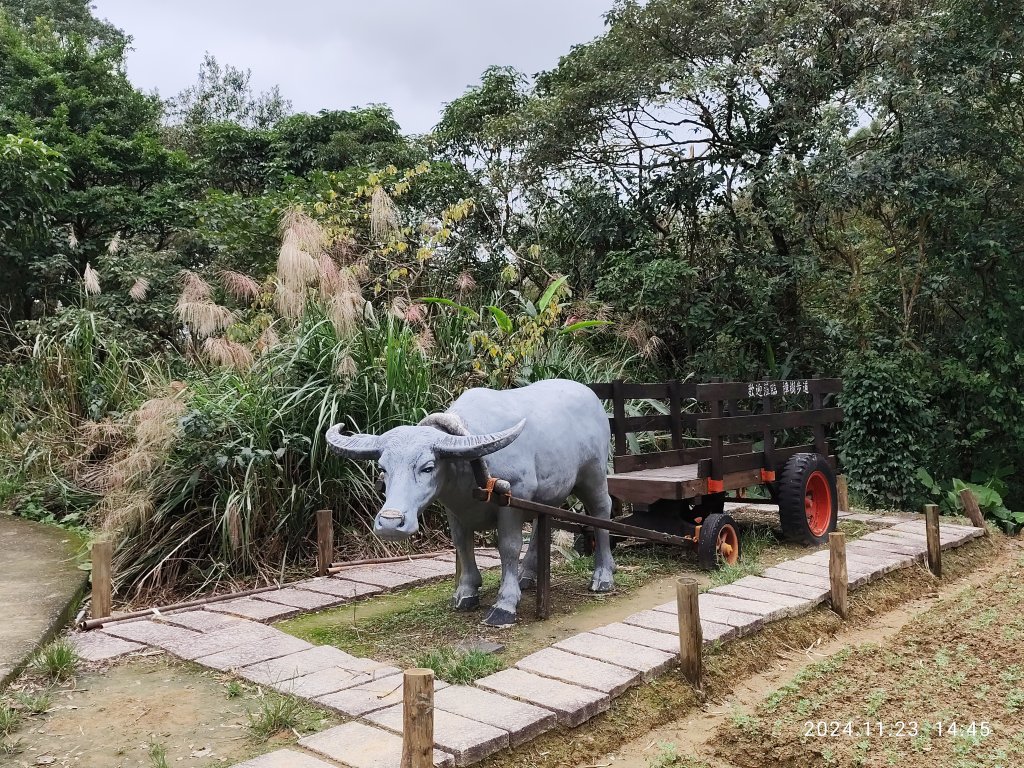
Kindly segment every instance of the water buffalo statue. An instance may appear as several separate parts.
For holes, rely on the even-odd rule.
[[[536,541],[535,537],[518,571],[526,512],[474,499],[473,492],[477,486],[471,461],[485,456],[490,475],[509,482],[513,496],[558,507],[573,493],[595,518],[608,519],[612,510],[606,478],[610,434],[608,418],[598,397],[587,387],[574,381],[554,379],[511,390],[469,389],[444,413],[429,415],[416,426],[398,426],[381,435],[343,434],[340,424],[330,428],[325,436],[333,452],[352,459],[378,460],[387,495],[374,523],[374,532],[383,539],[406,540],[418,530],[418,516],[433,500],[440,500],[447,510],[451,534],[462,564],[462,574],[451,603],[457,611],[477,608],[481,578],[474,556],[474,532],[497,529],[502,572],[497,601],[484,620],[489,626],[513,625],[522,590],[536,584]],[[607,531],[596,531],[595,566],[590,590],[602,592],[612,590],[614,565]]]

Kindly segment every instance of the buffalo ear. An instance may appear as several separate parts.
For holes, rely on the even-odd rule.
[[[382,450],[379,436],[365,434],[345,435],[341,434],[341,425],[337,424],[327,430],[326,437],[330,450],[339,455],[354,459],[375,460],[380,457]]]
[[[526,420],[524,419],[512,427],[503,431],[484,435],[444,435],[434,443],[434,452],[439,458],[477,459],[497,451],[509,445],[518,437],[525,427]]]

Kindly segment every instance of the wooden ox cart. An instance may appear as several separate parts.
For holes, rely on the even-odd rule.
[[[792,540],[811,545],[824,542],[837,523],[836,459],[826,438],[826,426],[842,420],[842,410],[832,402],[841,389],[841,380],[816,378],[780,381],[695,383],[674,381],[640,384],[619,381],[591,385],[592,390],[611,405],[610,425],[614,441],[613,471],[607,482],[618,513],[609,521],[513,497],[496,489],[478,489],[478,495],[500,505],[509,505],[535,513],[534,535],[538,538],[537,597],[538,616],[546,617],[550,610],[550,539],[552,526],[576,532],[578,549],[589,553],[588,541],[594,529],[607,529],[618,539],[633,538],[695,548],[700,566],[708,570],[722,563],[736,564],[740,554],[740,540],[734,519],[723,508],[729,493],[738,495],[755,486],[768,492],[763,498],[744,498],[744,503],[777,503],[783,535]],[[636,434],[665,435],[639,442]],[[648,446],[652,449],[630,452],[630,444]],[[803,432],[809,442],[795,440]],[[620,514],[626,503],[630,513]],[[641,408],[630,406],[640,400]]]

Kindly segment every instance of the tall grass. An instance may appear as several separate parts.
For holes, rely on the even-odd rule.
[[[240,273],[222,272],[216,281],[185,271],[174,311],[179,335],[156,354],[135,351],[123,328],[91,309],[67,310],[38,333],[24,354],[29,383],[0,418],[0,465],[16,478],[12,505],[23,512],[34,504],[69,522],[84,521],[115,536],[115,588],[125,597],[170,587],[181,593],[203,590],[225,579],[269,580],[309,555],[315,509],[335,509],[341,555],[388,555],[407,548],[368,536],[378,504],[372,467],[327,456],[324,433],[339,421],[353,430],[379,433],[443,409],[468,386],[511,386],[558,376],[590,381],[619,376],[624,361],[595,355],[576,335],[561,333],[561,279],[540,310],[521,296],[476,296],[483,309],[453,312],[414,301],[411,288],[379,280],[373,292],[366,263],[337,261],[327,253],[325,231],[300,213],[287,216],[277,273],[262,283]],[[482,365],[481,334],[502,345],[501,367]],[[420,546],[435,546],[445,527],[427,523]],[[505,328],[495,328],[493,307],[504,301],[512,317],[501,315]]]

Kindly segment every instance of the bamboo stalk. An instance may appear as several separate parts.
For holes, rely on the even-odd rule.
[[[969,488],[965,488],[960,493],[960,497],[964,507],[966,515],[971,521],[974,526],[983,530],[985,536],[990,535],[984,521],[984,518],[977,500],[973,493]]]
[[[849,503],[848,483],[845,475],[838,475],[836,479],[838,503],[838,510],[841,512],[850,512]]]
[[[849,615],[848,588],[848,575],[845,540],[845,534],[841,532],[834,532],[829,534],[830,557],[829,564],[831,604],[832,608],[841,618],[846,619]]]
[[[332,565],[334,533],[333,528],[333,512],[329,509],[321,509],[316,512],[318,553],[317,560],[317,572],[319,576],[327,576]]]
[[[681,667],[684,675],[697,691],[702,690],[702,648],[703,640],[699,614],[699,588],[696,579],[689,577],[678,578],[676,586]]]
[[[403,679],[403,745],[401,763],[401,768],[433,768],[434,714],[434,674],[431,669],[413,668],[405,671]]]
[[[929,504],[924,507],[926,518],[926,531],[927,555],[929,568],[933,575],[940,578],[942,574],[941,559],[941,545],[939,525],[938,505]]]
[[[112,543],[108,540],[97,540],[92,544],[91,555],[92,566],[91,571],[92,594],[91,609],[94,615],[105,616],[110,614],[112,610]]]

